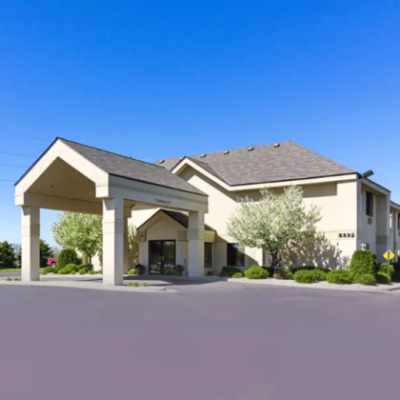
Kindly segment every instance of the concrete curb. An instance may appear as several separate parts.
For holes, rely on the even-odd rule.
[[[392,283],[389,285],[366,286],[358,284],[342,285],[332,284],[324,281],[310,284],[304,284],[291,280],[280,280],[272,278],[266,279],[261,279],[233,278],[229,278],[227,282],[240,283],[247,285],[252,285],[276,287],[282,287],[303,288],[323,290],[327,290],[348,291],[352,292],[385,293],[391,293],[396,291],[400,291],[400,283]]]
[[[105,285],[100,281],[95,283],[91,282],[83,281],[45,281],[25,282],[19,281],[8,281],[4,279],[0,279],[0,285],[24,286],[55,287],[80,289],[99,290],[125,292],[155,293],[159,293],[163,294],[167,293],[176,293],[176,290],[165,287],[156,287],[152,286],[142,287],[137,287],[127,286],[124,282],[124,285],[118,286],[109,285]]]

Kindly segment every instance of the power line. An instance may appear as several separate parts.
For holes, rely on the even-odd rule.
[[[21,168],[29,168],[28,166],[14,165],[4,164],[0,163],[0,166],[12,167]]]
[[[4,130],[0,129],[0,132],[6,133],[8,134],[15,135],[28,138],[30,139],[42,141],[47,143],[50,141],[40,138],[28,135],[18,133],[6,130]]]
[[[18,154],[5,152],[0,151],[0,154],[10,155],[13,156],[17,156],[31,158],[35,158],[37,157],[33,156]]]

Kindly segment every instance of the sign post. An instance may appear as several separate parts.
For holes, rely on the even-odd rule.
[[[382,255],[388,261],[387,264],[388,265],[387,269],[388,273],[388,277],[390,278],[390,260],[392,260],[395,256],[395,255],[390,249]]]

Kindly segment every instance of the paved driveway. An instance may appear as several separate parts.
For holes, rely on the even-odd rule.
[[[219,282],[203,284],[176,285],[176,292],[147,294],[46,287],[2,286],[0,292],[0,399],[5,400],[153,400],[157,399],[212,400],[354,399],[399,398],[400,340],[399,295],[333,292],[302,289],[247,286],[234,283]]]

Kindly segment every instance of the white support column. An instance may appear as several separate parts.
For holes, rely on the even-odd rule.
[[[123,198],[111,198],[107,199],[103,199],[103,283],[111,285],[123,285],[123,270],[124,248],[124,215]]]
[[[189,222],[188,226],[189,238],[188,271],[188,277],[195,277],[204,276],[204,212],[189,212]]]
[[[128,235],[128,219],[126,216],[124,219],[124,257],[123,261],[124,267],[123,266],[124,274],[128,274],[127,273],[130,268],[129,260],[129,256]]]
[[[40,277],[40,210],[38,206],[22,206],[22,211],[21,228],[22,240],[21,244],[22,248],[22,264],[21,269],[22,281],[38,281]]]

